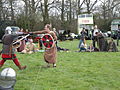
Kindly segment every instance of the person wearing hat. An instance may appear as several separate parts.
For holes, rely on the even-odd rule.
[[[13,61],[17,67],[21,70],[26,68],[26,66],[21,66],[21,65],[16,56],[15,51],[15,49],[17,48],[13,47],[13,43],[16,39],[17,41],[18,35],[10,34],[5,34],[2,39],[2,41],[3,45],[1,54],[2,58],[2,60],[0,60],[0,67],[2,67],[7,60],[13,60]]]

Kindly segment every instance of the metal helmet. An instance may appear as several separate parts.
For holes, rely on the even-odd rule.
[[[11,27],[8,26],[8,28],[7,26],[5,30],[9,30],[12,31]]]
[[[10,88],[14,87],[14,86],[16,82],[16,72],[11,68],[6,68],[2,70],[0,74],[0,87],[5,88]]]
[[[11,27],[7,26],[9,27],[6,27],[5,32],[5,34],[11,34],[12,32],[12,31]]]

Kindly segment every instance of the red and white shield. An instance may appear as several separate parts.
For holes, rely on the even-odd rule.
[[[53,37],[49,34],[45,34],[41,39],[43,44],[45,47],[45,48],[49,49],[53,47],[54,43],[54,41]]]

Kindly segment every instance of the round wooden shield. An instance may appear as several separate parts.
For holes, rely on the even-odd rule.
[[[45,34],[41,39],[43,44],[45,47],[45,48],[49,49],[53,47],[54,43],[54,41],[53,37],[49,34]]]

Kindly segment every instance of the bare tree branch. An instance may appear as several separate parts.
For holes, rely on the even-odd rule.
[[[94,6],[97,2],[97,0],[92,4],[92,5],[90,9],[90,12],[92,10]]]
[[[85,1],[86,0],[82,0],[84,1],[79,5],[79,8],[81,8]],[[80,0],[79,0],[79,2],[80,4]]]
[[[114,5],[105,11],[108,11],[114,8],[118,5],[120,5],[120,2]]]
[[[48,6],[54,4],[56,2],[54,1],[50,3],[48,3]]]

